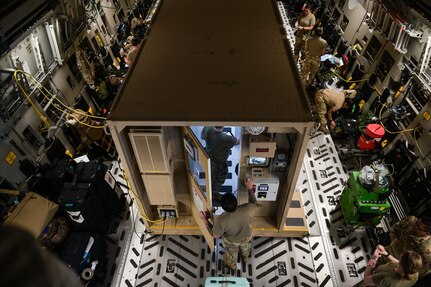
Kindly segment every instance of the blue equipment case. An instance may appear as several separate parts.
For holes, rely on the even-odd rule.
[[[246,278],[240,277],[207,277],[205,283],[205,287],[250,287],[250,285]]]

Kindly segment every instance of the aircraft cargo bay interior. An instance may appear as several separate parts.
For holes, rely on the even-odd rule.
[[[155,286],[342,286],[431,286],[431,71],[431,2],[427,0],[260,0],[256,1],[162,0],[10,0],[0,8],[0,169],[0,266],[0,286]]]

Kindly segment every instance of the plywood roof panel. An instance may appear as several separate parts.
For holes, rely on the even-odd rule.
[[[139,56],[133,66],[111,112],[110,119],[121,121],[215,121],[274,122],[311,122],[311,114],[305,98],[306,96],[299,81],[298,73],[292,61],[293,57],[279,21],[275,1],[267,0],[215,0],[163,0],[155,18],[141,48]]]

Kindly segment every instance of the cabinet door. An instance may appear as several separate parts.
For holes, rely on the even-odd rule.
[[[184,146],[187,164],[187,173],[191,198],[192,214],[209,246],[212,252],[214,249],[214,240],[212,236],[199,216],[199,212],[208,210],[208,211],[212,212],[211,174],[210,160],[204,149],[189,127],[184,127]]]

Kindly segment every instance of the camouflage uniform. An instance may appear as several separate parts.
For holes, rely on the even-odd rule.
[[[294,55],[296,60],[298,61],[299,59],[299,52],[302,51],[310,33],[310,31],[299,29],[296,32],[295,36]],[[298,21],[298,25],[302,27],[310,27],[314,26],[316,21],[315,17],[311,12],[308,16],[304,14],[301,15],[299,20]]]
[[[224,212],[218,216],[215,217],[212,230],[214,234],[222,236],[222,241],[225,248],[224,259],[225,264],[231,269],[235,270],[237,261],[238,253],[239,252],[244,262],[248,260],[250,256],[250,244],[252,237],[252,221],[258,208],[258,205],[254,203],[246,203],[238,206],[236,210],[232,212]]]
[[[87,116],[87,113],[79,109],[75,109],[74,111],[66,116],[66,120],[73,120],[77,121],[73,125],[75,131],[80,137],[81,143],[77,149],[81,150],[85,147],[90,145],[94,142],[100,140],[103,136],[104,132],[103,128],[97,128],[98,126],[102,126],[100,123]]]
[[[327,121],[326,117],[327,109],[325,102],[321,93],[318,91],[315,96],[316,111],[318,119],[320,123],[320,130],[321,130],[326,134],[330,133],[327,127]]]
[[[212,190],[213,194],[218,194],[220,191],[221,186],[223,185],[227,176],[228,172],[228,167],[226,162],[219,162],[211,161],[211,182]]]
[[[319,129],[326,134],[330,133],[327,126],[327,117],[326,119],[328,108],[331,108],[335,112],[341,108],[345,100],[345,91],[339,91],[331,89],[321,89],[316,92],[315,97],[316,111],[318,119],[321,125]]]
[[[302,80],[305,86],[306,87],[310,86],[313,82],[318,71],[319,71],[320,67],[320,56],[306,56],[306,58],[303,62],[303,65],[301,75]]]
[[[320,68],[320,57],[327,45],[327,42],[319,36],[315,36],[309,40],[306,44],[305,51],[305,58],[303,64],[301,75],[303,82],[306,87],[310,86],[313,82],[317,73]]]
[[[298,61],[299,59],[299,54],[304,48],[304,47],[306,40],[306,36],[301,33],[299,33],[299,30],[298,30],[295,36],[294,53],[295,60]]]
[[[408,287],[417,286],[413,284],[415,284],[418,279],[418,273],[412,274],[412,279],[408,280],[404,278],[398,273],[395,271],[399,264],[391,263],[387,263],[379,266],[373,270],[371,276],[372,280],[375,285],[371,286],[379,286],[383,287],[385,286]],[[370,286],[365,284],[361,286]]]
[[[422,269],[420,270],[419,275],[421,277],[431,273],[431,237],[427,239],[419,237],[414,234],[414,230],[416,229],[416,224],[417,218],[413,216],[410,216],[403,219],[398,222],[392,227],[390,232],[391,242],[390,246],[386,248],[390,254],[397,258],[400,258],[400,255],[407,250],[414,251],[420,255],[421,255],[423,263]]]
[[[231,148],[237,143],[237,138],[235,137],[216,130],[210,126],[205,126],[202,132],[201,138],[206,141],[206,145],[205,149],[209,156],[211,160],[211,169],[212,191],[213,194],[218,195],[220,191],[220,188],[224,183],[228,173],[227,161]]]
[[[243,262],[245,262],[249,259],[250,255],[251,245],[251,237],[238,242],[230,242],[224,237],[223,237],[222,241],[225,249],[223,256],[225,264],[229,266],[228,267],[232,269],[236,269],[236,265],[237,261],[238,253],[239,252],[243,260]]]
[[[95,69],[94,64],[90,63],[87,58],[84,51],[80,48],[78,48],[80,47],[76,48],[76,57],[78,69],[79,69],[86,83],[90,86],[94,86],[95,82]]]

